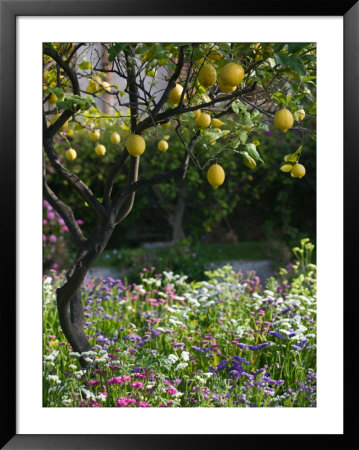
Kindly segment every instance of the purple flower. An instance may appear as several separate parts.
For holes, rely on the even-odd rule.
[[[50,235],[49,240],[50,242],[55,243],[57,240],[56,236],[54,235]]]

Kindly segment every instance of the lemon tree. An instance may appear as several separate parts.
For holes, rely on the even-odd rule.
[[[290,165],[291,182],[298,183],[304,177],[307,139],[315,139],[316,91],[316,47],[313,43],[58,43],[43,44],[43,143],[45,158],[44,197],[63,219],[72,237],[77,253],[65,284],[57,292],[58,313],[63,331],[75,351],[89,350],[90,345],[74,310],[81,311],[81,285],[88,270],[105,248],[115,229],[130,213],[137,197],[147,188],[177,181],[181,188],[189,170],[195,170],[203,185],[214,187],[216,193],[225,188],[233,164],[250,173],[266,169],[265,150],[261,144],[261,134],[277,129],[281,130],[281,140],[293,131],[302,137],[301,150],[289,149],[283,164],[276,170],[284,176],[283,165]],[[48,181],[50,176],[59,178],[67,190],[71,188],[91,212],[97,223],[85,236],[76,222],[76,205],[66,205],[66,197],[52,190]],[[95,183],[81,171],[89,155],[81,149],[81,139],[75,152],[71,144],[79,132],[93,145],[97,174]],[[158,157],[163,158],[160,170],[149,175],[139,169]],[[171,158],[174,142],[182,149],[182,156],[177,164]]]

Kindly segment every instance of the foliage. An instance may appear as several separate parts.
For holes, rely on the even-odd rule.
[[[51,268],[59,270],[64,268],[66,264],[69,264],[69,249],[72,250],[71,242],[68,235],[68,229],[64,221],[45,199],[43,202],[43,262],[44,268]],[[83,221],[79,219],[77,224],[82,225]]]

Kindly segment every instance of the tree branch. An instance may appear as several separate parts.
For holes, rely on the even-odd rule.
[[[134,203],[135,195],[135,191],[122,198],[122,203],[118,212],[116,216],[116,224],[117,224],[124,220],[128,215],[131,211]],[[138,181],[138,177],[139,161],[139,157],[131,157],[130,166],[128,180],[130,184]]]
[[[103,204],[107,207],[111,206],[110,205],[110,199],[114,182],[116,176],[121,168],[125,162],[129,154],[126,148],[122,151],[122,152],[119,158],[116,163],[112,166],[105,182],[103,197]]]
[[[52,141],[49,137],[45,137],[43,143],[45,151],[48,157],[51,164],[59,175],[69,183],[81,196],[88,204],[98,217],[102,219],[107,216],[106,211],[104,207],[97,199],[91,190],[78,176],[74,174],[63,166],[60,162],[58,156],[54,150]]]

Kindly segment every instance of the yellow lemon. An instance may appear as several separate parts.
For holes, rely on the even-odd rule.
[[[51,105],[55,104],[58,100],[58,98],[55,94],[51,94],[51,95],[48,101]]]
[[[298,163],[294,165],[291,170],[291,173],[293,177],[301,178],[306,174],[306,170],[304,166],[301,164]]]
[[[90,80],[88,85],[86,89],[87,92],[89,93],[93,93],[97,91],[97,87],[96,83],[92,80]]]
[[[65,155],[67,160],[72,161],[76,159],[77,155],[76,151],[72,148],[70,148],[66,151]]]
[[[224,84],[227,85],[234,86],[238,86],[242,81],[244,77],[244,69],[242,65],[231,62],[226,64],[223,68],[221,72],[221,78]]]
[[[194,111],[193,112],[194,116],[194,120],[195,120],[200,116],[201,112],[201,110],[199,109]]]
[[[60,128],[59,131],[61,131],[61,132],[65,130],[68,126],[69,124],[67,120]],[[61,114],[55,114],[52,119],[51,123],[53,124],[57,121]]]
[[[235,91],[237,87],[238,86],[234,86],[228,85],[223,83],[223,81],[221,77],[219,77],[218,80],[218,86],[220,90],[224,93],[231,93]]]
[[[112,143],[116,145],[117,144],[120,142],[120,135],[118,133],[114,132],[113,134],[112,132],[110,139]]]
[[[102,84],[103,89],[107,92],[111,92],[111,84],[105,81],[103,81]]]
[[[288,109],[284,108],[275,113],[274,118],[274,125],[279,129],[284,132],[286,132],[292,127],[294,123],[294,119],[292,114]]]
[[[212,165],[211,165],[207,172],[207,179],[210,185],[215,189],[222,185],[225,179],[225,173],[222,167],[218,164],[214,164]]]
[[[73,136],[74,132],[74,130],[73,129],[69,129],[66,134],[68,136]]]
[[[164,123],[162,123],[161,126],[167,128],[170,126],[170,121]]]
[[[158,143],[158,150],[162,151],[163,152],[167,151],[168,149],[168,144],[166,140],[160,140]]]
[[[209,114],[205,113],[201,113],[195,121],[197,125],[201,128],[207,128],[210,126],[211,122],[211,118]]]
[[[100,144],[98,144],[95,148],[95,150],[96,154],[100,156],[104,156],[106,152],[106,149],[104,145]]]
[[[216,51],[212,51],[206,56],[213,61],[216,61],[222,58],[223,56],[222,54]]]
[[[289,164],[285,164],[281,166],[280,169],[281,171],[286,172],[291,172],[293,166]]]
[[[170,91],[169,98],[174,104],[178,104],[180,100],[182,94],[183,88],[181,85],[177,84],[176,84],[174,88]]]
[[[90,133],[90,139],[95,142],[99,140],[100,138],[100,132],[99,130],[95,130]]]
[[[135,157],[137,157],[141,155],[145,151],[146,145],[145,141],[142,136],[134,134],[132,134],[127,138],[126,142],[126,146],[128,153]]]
[[[254,159],[251,156],[247,155],[243,155],[243,161],[246,166],[251,169],[254,169],[256,167],[256,163]]]
[[[299,111],[298,109],[298,121],[300,121],[304,120],[305,116],[305,112],[304,109],[300,109]]]
[[[215,128],[221,128],[224,124],[225,123],[220,120],[216,118],[213,118],[211,121],[211,125]]]
[[[208,88],[214,85],[216,81],[217,77],[217,74],[215,69],[213,65],[208,63],[205,63],[201,68],[198,74],[198,80],[201,85],[206,88]]]

